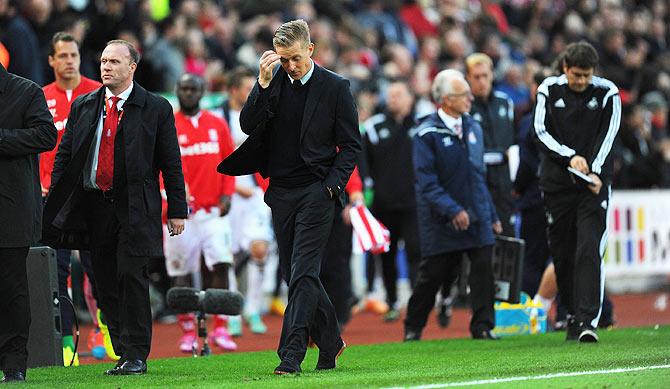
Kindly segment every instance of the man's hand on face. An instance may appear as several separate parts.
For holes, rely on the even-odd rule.
[[[273,77],[273,70],[278,63],[279,63],[281,58],[278,54],[271,50],[268,50],[263,53],[259,61],[259,76],[258,80],[261,87],[266,88],[268,87]]]

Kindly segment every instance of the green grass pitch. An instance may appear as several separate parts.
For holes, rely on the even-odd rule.
[[[544,335],[509,337],[497,342],[465,339],[452,339],[371,345],[349,346],[340,359],[337,370],[314,372],[318,351],[310,349],[302,366],[303,374],[291,376],[276,376],[271,373],[279,361],[274,352],[233,353],[202,358],[175,358],[149,361],[149,373],[143,376],[108,377],[103,375],[104,369],[113,367],[112,363],[80,366],[75,368],[49,368],[31,369],[28,373],[28,386],[60,388],[140,388],[149,387],[172,388],[179,387],[204,388],[256,387],[277,389],[283,388],[338,387],[406,387],[424,385],[431,387],[444,387],[467,383],[471,387],[476,381],[517,377],[512,381],[497,383],[485,383],[476,387],[519,388],[610,388],[627,387],[650,388],[670,388],[670,326],[656,328],[640,328],[600,331],[600,344],[582,344],[564,341],[565,333],[553,333]],[[619,372],[601,372],[587,375],[554,377],[527,380],[519,377],[534,377],[559,373],[584,372],[645,367],[656,366],[661,368]]]

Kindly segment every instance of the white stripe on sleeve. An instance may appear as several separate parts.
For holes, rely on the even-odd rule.
[[[573,149],[561,144],[547,132],[545,125],[546,109],[546,105],[545,107],[547,97],[542,93],[538,93],[534,121],[535,131],[538,137],[548,149],[564,157],[571,157],[576,154]]]
[[[612,98],[613,106],[609,126],[605,137],[598,153],[592,164],[591,171],[596,174],[601,174],[601,169],[611,149],[620,126],[621,114],[621,102],[619,94],[615,94]]]

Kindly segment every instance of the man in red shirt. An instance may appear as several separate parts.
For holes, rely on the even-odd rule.
[[[228,289],[232,279],[230,275],[233,261],[231,231],[229,217],[225,217],[230,208],[230,199],[235,190],[235,179],[231,176],[220,175],[216,171],[217,164],[232,152],[234,148],[229,128],[224,121],[205,110],[200,109],[199,104],[204,92],[204,80],[196,75],[184,74],[177,83],[177,93],[180,109],[175,115],[175,122],[180,149],[185,180],[190,195],[189,202],[191,210],[184,234],[165,238],[166,268],[169,276],[174,278],[174,286],[191,286],[191,273],[199,271],[201,254],[208,269],[212,274],[210,287]],[[216,315],[211,339],[215,345],[227,351],[233,351],[238,348],[226,328],[226,319],[221,315]],[[180,351],[191,352],[193,346],[198,347],[193,314],[178,316],[183,335],[179,342]]]
[[[94,90],[102,86],[99,82],[86,78],[80,74],[80,63],[79,44],[70,34],[63,32],[58,32],[52,37],[50,53],[48,58],[49,64],[54,70],[55,81],[43,87],[48,108],[53,117],[54,123],[57,130],[57,147],[52,150],[40,154],[39,165],[42,194],[46,198],[51,182],[51,175],[57,150],[64,132],[72,102],[79,96]],[[61,304],[61,311],[63,342],[64,364],[68,367],[73,359],[74,345],[72,335],[73,312],[67,305]],[[71,250],[59,249],[57,255],[59,290],[60,295],[68,295],[67,281],[70,274]],[[106,326],[102,324],[104,332],[97,328],[89,335],[89,345],[91,349],[102,346]],[[80,255],[80,261],[93,287],[94,281],[89,252],[81,250]],[[107,335],[108,355],[112,358],[116,357],[113,352],[109,335]],[[98,324],[94,301],[90,308],[94,323]],[[78,357],[74,355],[74,364],[79,365]],[[95,297],[95,287],[92,293]]]
[[[69,33],[59,32],[52,37],[50,56],[48,57],[49,65],[54,69],[55,81],[43,87],[48,107],[52,115],[58,132],[57,145],[60,143],[66,124],[72,102],[80,95],[93,91],[101,86],[99,82],[85,77],[80,74],[80,63],[79,44]],[[46,197],[51,181],[51,174],[57,150],[56,149],[40,154],[40,176],[43,193]]]

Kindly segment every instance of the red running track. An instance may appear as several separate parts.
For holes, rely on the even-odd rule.
[[[615,306],[616,327],[634,327],[658,325],[670,325],[670,310],[667,306],[668,295],[661,292],[656,293],[610,296]],[[363,312],[354,316],[342,335],[348,345],[394,342],[401,342],[403,335],[403,313],[400,320],[392,323],[385,323],[381,316],[371,313]],[[243,336],[234,339],[240,348],[235,352],[276,350],[281,328],[281,317],[269,315],[263,318],[268,328],[268,333],[261,335],[252,334],[245,325]],[[177,342],[181,334],[176,324],[163,324],[155,323],[153,327],[153,338],[150,359],[184,356],[188,355],[178,351]],[[455,309],[450,326],[446,329],[440,329],[432,312],[423,334],[423,339],[437,339],[469,337],[468,325],[470,317],[469,309]],[[82,351],[87,352],[86,338],[91,327],[86,325],[81,331],[82,339],[80,343]],[[80,360],[82,364],[101,362],[89,356],[82,356]],[[213,353],[218,354],[224,352],[213,346]],[[659,299],[665,299],[666,304],[656,304]]]

